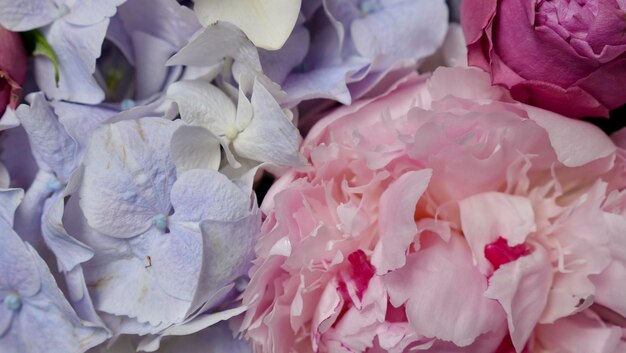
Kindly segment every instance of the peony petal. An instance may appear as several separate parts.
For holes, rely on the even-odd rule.
[[[225,2],[217,0],[195,0],[194,10],[203,26],[208,26],[219,21],[225,21],[237,25],[257,47],[272,50],[280,49],[288,38],[296,23],[300,12],[301,0],[240,0]]]
[[[547,132],[552,146],[557,154],[558,160],[566,166],[571,167],[578,167],[590,162],[607,156],[615,152],[615,146],[610,139],[603,131],[588,122],[566,119],[554,113],[526,105],[525,109],[528,113],[529,118],[534,121]]]
[[[467,1],[461,2],[461,23],[463,24],[463,28],[466,41],[470,44],[474,43],[483,35],[483,31],[492,20],[494,13],[495,15],[497,4],[498,4],[497,0],[478,0],[471,2]]]
[[[486,297],[498,300],[507,314],[509,332],[514,346],[517,352],[521,352],[531,335],[547,303],[548,295],[552,281],[552,267],[548,255],[541,246],[537,245],[530,255],[524,256],[515,261],[502,265],[498,270],[494,272],[489,282],[489,287],[485,293]]]
[[[482,273],[486,274],[490,272],[491,266],[484,255],[485,246],[493,242],[500,237],[506,239],[509,246],[514,246],[524,243],[529,233],[536,231],[535,217],[532,205],[529,199],[525,197],[493,192],[488,192],[469,197],[459,202],[460,213],[463,233],[472,251],[475,263]]]
[[[502,310],[496,302],[484,297],[483,293],[487,288],[487,279],[473,266],[469,249],[464,240],[458,235],[453,235],[448,243],[435,236],[422,239],[422,248],[417,252],[408,256],[405,267],[384,275],[384,279],[391,304],[395,307],[405,304],[408,321],[419,335],[453,342],[456,346],[468,346],[481,335],[496,329],[503,324],[504,316]],[[425,317],[438,318],[437,320],[424,320]]]
[[[589,353],[617,353],[622,351],[618,349],[620,343],[620,339],[622,335],[622,329],[618,327],[606,325],[598,318],[591,314],[581,313],[574,316],[564,318],[550,325],[539,325],[536,330],[536,339],[548,352]]]
[[[417,203],[426,189],[432,174],[430,168],[406,173],[396,180],[383,192],[379,204],[379,229],[380,239],[375,249],[371,260],[376,269],[377,274],[382,275],[390,271],[400,268],[405,265],[406,255],[410,245],[417,239],[418,231],[414,218],[415,210]]]

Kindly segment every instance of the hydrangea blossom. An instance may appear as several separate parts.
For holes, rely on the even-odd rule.
[[[326,1],[312,0],[303,2],[300,12],[300,17],[291,34],[280,50],[255,49],[255,38],[244,28],[244,39],[229,41],[217,34],[225,26],[212,20],[207,22],[208,28],[178,54],[178,58],[170,60],[170,64],[185,62],[191,65],[209,65],[222,58],[218,53],[224,53],[244,65],[249,65],[264,73],[272,80],[280,85],[287,95],[280,103],[284,106],[293,107],[303,100],[322,98],[335,100],[349,105],[353,98],[364,95],[391,71],[400,70],[405,73],[414,69],[416,64],[435,52],[443,42],[447,28],[448,11],[444,1],[348,0],[332,0]],[[243,10],[229,22],[241,25],[247,16]],[[237,1],[224,6],[231,15]],[[206,1],[213,4],[218,2]]]
[[[25,31],[43,27],[42,32],[58,58],[59,74],[56,78],[54,63],[47,58],[39,57],[35,59],[35,74],[38,86],[51,98],[91,104],[98,103],[104,99],[104,94],[94,78],[96,58],[100,56],[100,49],[106,33],[110,18],[115,14],[117,7],[126,0],[86,0],[76,1],[72,0],[52,1],[24,0],[1,0],[0,5],[0,25],[14,31]]]
[[[301,9],[303,19],[296,28],[282,50],[276,52],[260,51],[261,63],[270,78],[279,83],[289,96],[286,104],[290,106],[307,99],[328,98],[347,104],[366,93],[391,71],[405,68],[407,72],[415,68],[416,64],[432,54],[440,47],[446,34],[448,18],[448,11],[444,1],[416,0],[401,1],[395,0],[330,0],[326,1],[308,1]]]
[[[129,0],[119,7],[117,14],[111,19],[106,38],[115,45],[105,45],[106,50],[98,62],[98,72],[102,81],[101,84],[107,89],[107,107],[120,110],[127,110],[153,101],[161,95],[169,84],[181,78],[186,70],[180,66],[172,67],[165,67],[166,61],[180,49],[201,27],[190,9],[180,5],[174,0]],[[142,16],[136,15],[142,12]]]
[[[30,352],[35,353],[50,352],[50,347],[69,353],[82,353],[109,338],[107,331],[79,318],[61,292],[45,262],[30,245],[22,241],[12,228],[14,212],[23,196],[23,191],[19,189],[1,189],[0,194],[0,263],[2,270],[0,277],[0,298],[2,302],[0,306],[0,346],[3,352],[12,353]]]
[[[234,183],[221,173],[209,170],[191,170],[178,175],[170,156],[169,145],[173,134],[180,123],[158,118],[145,118],[137,120],[123,121],[101,127],[95,132],[85,156],[83,178],[78,194],[79,204],[66,214],[68,221],[85,220],[73,225],[70,232],[94,250],[95,256],[83,265],[83,270],[94,304],[114,333],[156,334],[173,325],[179,325],[195,318],[197,314],[216,307],[229,295],[237,278],[245,273],[252,248],[252,241],[260,219],[249,186]]]

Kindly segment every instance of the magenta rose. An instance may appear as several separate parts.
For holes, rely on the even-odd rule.
[[[626,353],[626,301],[623,294],[626,281],[626,195],[624,153],[596,126],[514,101],[504,88],[490,85],[488,74],[476,68],[440,68],[430,77],[409,76],[384,95],[340,108],[316,123],[301,147],[309,166],[285,174],[272,187],[261,206],[266,216],[258,242],[251,280],[243,295],[243,304],[249,308],[239,324],[244,336],[252,342],[256,353],[400,353],[411,352],[438,353]]]
[[[26,77],[27,59],[25,50],[20,37],[17,33],[9,31],[0,26],[0,118],[4,113],[8,105],[11,109],[15,109],[19,101],[21,93],[21,87]]]
[[[608,112],[626,103],[626,90],[624,86],[626,79],[626,3],[622,0],[463,0],[462,5],[461,20],[468,46],[468,63],[490,72],[493,83],[507,87],[515,99],[574,118],[589,116],[608,117]]]

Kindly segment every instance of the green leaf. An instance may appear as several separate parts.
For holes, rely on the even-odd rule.
[[[43,56],[47,58],[52,61],[54,67],[55,81],[58,88],[59,79],[60,79],[58,58],[54,50],[45,37],[41,33],[39,30],[35,29],[30,31],[24,32],[22,34],[23,39],[26,45],[26,47],[33,56]]]

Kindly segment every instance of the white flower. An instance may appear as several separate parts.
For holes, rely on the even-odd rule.
[[[206,140],[216,138],[224,149],[231,165],[238,169],[243,161],[252,161],[282,166],[296,166],[303,163],[299,153],[300,135],[290,118],[281,108],[271,93],[261,82],[259,77],[255,77],[253,82],[251,76],[243,75],[236,107],[227,95],[215,86],[207,82],[199,80],[178,82],[171,85],[166,95],[177,103],[182,120],[194,128],[204,130],[205,142],[201,138],[202,134],[197,131],[192,135],[189,131],[174,137],[172,144],[174,156],[179,155],[176,150],[184,148],[180,145],[186,145],[186,150],[206,151],[205,156],[214,154],[214,146]],[[206,168],[212,162],[185,159],[181,160],[174,158],[177,169],[193,169],[192,165],[197,162],[196,168]],[[250,100],[245,92],[252,91]]]
[[[194,9],[201,23],[205,27],[218,21],[226,21],[237,25],[257,47],[270,50],[277,50],[282,47],[293,30],[299,15],[302,0],[195,0]]]

